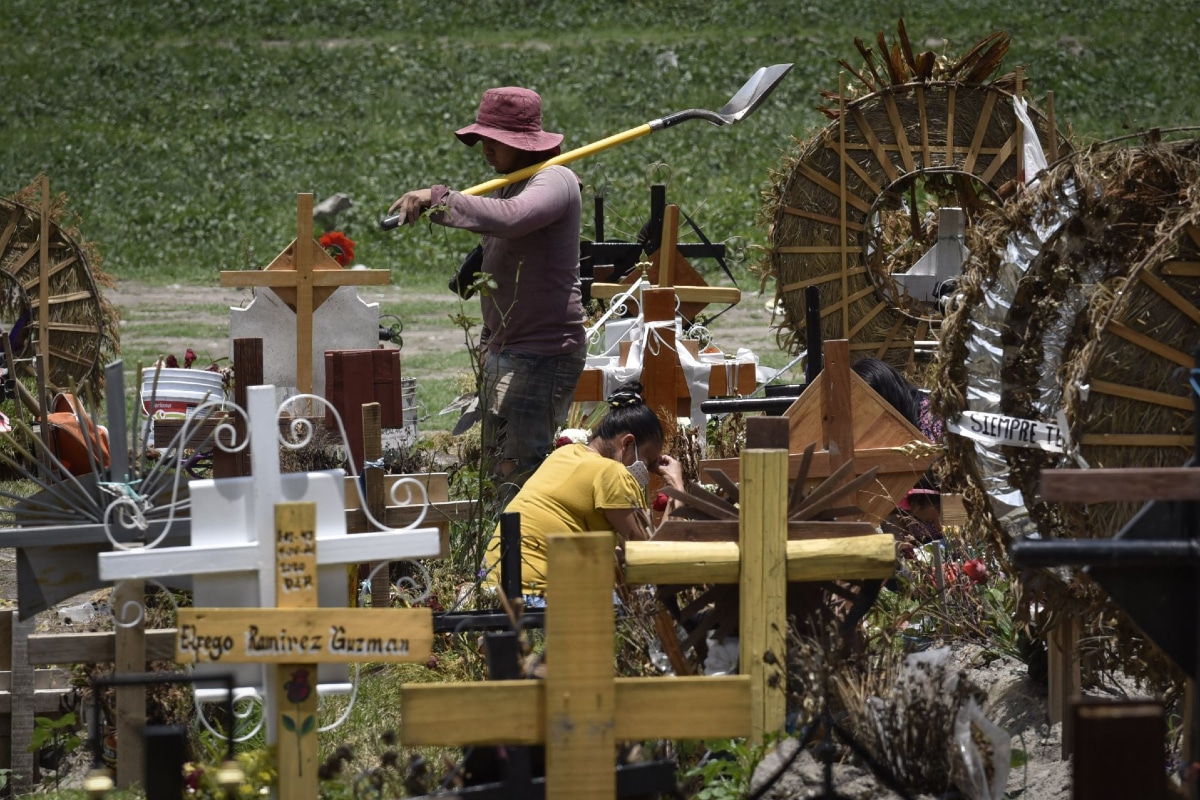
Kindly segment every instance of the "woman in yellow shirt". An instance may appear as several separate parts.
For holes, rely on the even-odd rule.
[[[633,382],[623,385],[607,399],[608,410],[592,432],[587,444],[569,444],[558,448],[550,454],[504,510],[521,514],[522,592],[535,598],[543,595],[546,587],[546,540],[549,533],[597,531],[615,531],[620,542],[641,537],[641,529],[634,517],[646,509],[645,491],[651,471],[658,473],[667,485],[682,490],[684,486],[680,462],[662,452],[664,434],[656,414],[643,402],[641,383]],[[489,584],[499,583],[500,532],[497,526],[490,541],[485,558]]]

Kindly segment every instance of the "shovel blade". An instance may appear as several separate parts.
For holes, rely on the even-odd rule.
[[[774,90],[784,77],[792,68],[793,64],[788,63],[759,68],[717,114],[729,124],[739,121],[754,112]]]

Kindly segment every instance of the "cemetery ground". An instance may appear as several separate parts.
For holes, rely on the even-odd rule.
[[[883,696],[889,709],[910,707],[908,717],[890,714],[883,727],[894,726],[891,743],[876,742],[891,769],[915,785],[945,783],[947,736],[913,735],[938,728],[940,700],[953,694],[947,682],[963,678],[982,693],[984,715],[1012,737],[1013,756],[1006,797],[1054,800],[1070,795],[1070,762],[1061,759],[1062,724],[1048,724],[1043,654],[1028,647],[1013,624],[1013,582],[991,563],[989,577],[977,584],[960,577],[944,605],[937,600],[929,567],[913,565],[894,593],[886,591],[868,619],[872,669],[855,673],[835,668],[808,645],[795,646],[789,677],[795,682],[791,703],[801,716],[828,700],[836,706],[856,697]],[[458,756],[458,751],[398,748],[391,737],[398,717],[400,683],[483,680],[487,672],[474,635],[442,635],[428,664],[364,667],[355,709],[344,726],[321,737],[321,756],[337,759],[339,746],[346,744],[354,754],[325,786],[323,797],[348,797],[353,781],[374,772],[385,782],[385,797],[409,796],[420,788],[433,789]],[[395,285],[362,290],[366,299],[380,302],[382,315],[397,314],[403,321],[402,374],[417,378],[423,419],[420,426],[450,460],[455,455],[447,433],[457,416],[436,414],[448,401],[469,387],[469,360],[462,331],[450,317],[477,310],[475,302],[461,303],[435,285],[409,289]],[[205,286],[158,286],[125,282],[107,296],[121,311],[123,348],[128,372],[170,352],[181,358],[189,346],[197,353],[196,368],[226,356],[229,306],[248,301],[249,292]],[[760,782],[794,745],[787,743],[759,764],[766,751],[737,742],[679,743],[680,781],[686,796],[729,798],[745,796],[753,776]],[[790,360],[775,344],[765,299],[747,290],[743,302],[712,325],[713,334],[726,351],[748,346],[767,364],[778,367]],[[633,619],[618,627],[617,671],[624,675],[658,675],[651,654],[653,625]],[[820,789],[821,767],[805,752],[765,798],[810,797]],[[939,653],[948,648],[933,680],[918,691],[896,689],[901,659],[907,652]],[[848,759],[834,771],[840,793],[857,798],[898,798]],[[470,577],[465,558],[433,567],[435,602],[445,607]],[[0,551],[0,597],[9,602],[16,600],[13,555]],[[46,631],[95,629],[104,624],[102,617],[81,625],[67,624],[56,612],[44,612],[38,626]],[[1099,696],[1138,695],[1137,689],[1107,675],[1086,690]],[[77,785],[89,763],[81,753],[61,775],[65,786]],[[343,700],[325,701],[322,722],[332,722],[346,706]],[[959,543],[967,553],[975,552],[967,530]],[[869,727],[861,717],[857,731],[869,740]],[[425,779],[413,766],[423,757]],[[64,607],[94,598],[87,596],[69,600]],[[919,797],[955,797],[930,791]],[[140,797],[136,792],[116,793],[112,797]],[[703,760],[709,750],[719,757]],[[252,782],[262,777],[248,770]]]

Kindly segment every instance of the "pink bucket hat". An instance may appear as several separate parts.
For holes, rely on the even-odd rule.
[[[564,137],[560,134],[543,131],[541,125],[541,97],[534,91],[519,87],[490,88],[482,95],[475,123],[454,132],[465,145],[472,146],[482,137],[493,139],[523,151],[534,152],[549,150],[559,145]]]

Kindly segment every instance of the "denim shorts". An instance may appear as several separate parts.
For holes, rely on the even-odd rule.
[[[481,374],[482,442],[485,454],[493,460],[495,474],[501,477],[500,462],[511,461],[513,468],[504,480],[518,486],[540,465],[552,448],[555,433],[566,419],[578,381],[586,361],[586,345],[574,352],[552,356],[523,353],[509,350],[487,353]]]

